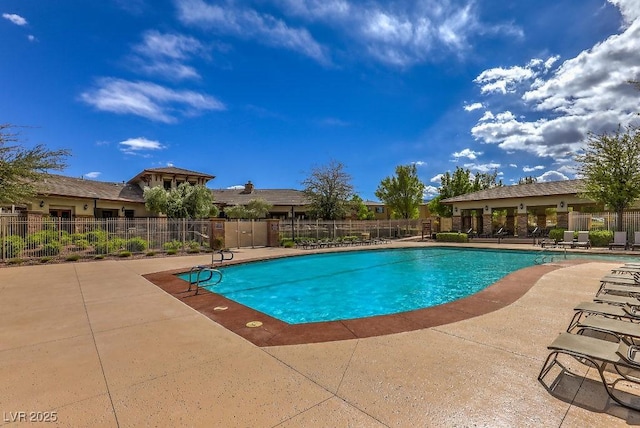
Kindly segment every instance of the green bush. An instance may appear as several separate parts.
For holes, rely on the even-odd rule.
[[[52,241],[54,242],[49,242],[44,245],[40,251],[44,256],[55,256],[59,255],[61,248],[61,244],[57,241]]]
[[[289,238],[285,238],[280,241],[280,245],[285,248],[291,248],[295,246],[295,245],[294,241]]]
[[[43,264],[47,263],[52,260],[52,257],[41,257],[39,260],[39,262]]]
[[[108,240],[108,236],[109,236],[107,232],[99,229],[92,231],[86,233],[86,239],[91,243],[105,242]]]
[[[4,238],[2,243],[3,247],[3,251],[4,257],[11,259],[17,257],[23,251],[25,247],[25,243],[22,237],[15,235],[11,235]]]
[[[200,244],[196,241],[188,241],[190,242],[186,243],[189,249],[192,250],[198,250],[199,253],[200,248]]]
[[[566,229],[560,228],[549,229],[549,239],[551,239],[555,241],[556,242],[562,241],[564,236],[564,231],[565,233]]]
[[[609,243],[613,241],[613,237],[614,235],[612,231],[604,230],[592,230],[589,234],[589,239],[593,247],[608,247]]]
[[[119,252],[118,257],[124,258],[133,256],[131,255],[133,254],[129,251],[124,250],[124,251]]]
[[[163,249],[168,252],[170,251],[174,251],[173,255],[174,254],[179,250],[182,248],[183,244],[181,241],[176,240],[172,240],[163,244]]]
[[[212,247],[214,250],[220,250],[224,248],[225,244],[224,239],[219,237],[217,237],[213,239],[212,244],[213,244]]]
[[[74,242],[74,243],[77,248],[81,250],[86,250],[89,246],[90,244],[88,240],[86,239],[79,239]]]
[[[26,245],[31,248],[33,248],[49,243],[53,241],[58,241],[58,232],[51,230],[42,230],[28,235],[26,239]]]
[[[150,251],[145,254],[147,257],[151,257],[156,255],[156,252],[154,251]]]
[[[177,250],[171,249],[172,250],[167,250],[166,253],[168,255],[173,255],[177,254]]]
[[[26,260],[19,258],[14,258],[7,261],[7,264],[12,265],[19,265],[25,262]]]
[[[130,238],[126,243],[125,245],[126,249],[132,252],[141,252],[145,251],[148,247],[148,245],[147,241],[139,237],[133,237],[135,238]]]
[[[69,262],[73,261],[77,261],[81,258],[80,255],[76,254],[74,254],[67,256],[65,259],[65,261],[69,261]]]
[[[109,254],[117,251],[125,247],[126,241],[121,238],[113,238],[108,241],[103,241],[97,242],[93,245],[97,254]]]
[[[468,235],[465,233],[436,233],[436,241],[441,242],[455,242],[464,243],[468,242]]]

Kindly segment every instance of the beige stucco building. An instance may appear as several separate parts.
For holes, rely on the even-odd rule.
[[[580,196],[583,188],[583,180],[566,180],[552,182],[534,183],[497,187],[454,197],[443,200],[442,203],[453,206],[452,230],[466,231],[472,229],[480,234],[489,235],[495,233],[493,221],[493,213],[497,210],[506,210],[506,220],[499,226],[503,227],[507,233],[519,236],[527,236],[531,227],[529,219],[533,217],[533,224],[541,228],[546,228],[549,209],[554,209],[556,217],[556,227],[563,228],[568,228],[568,212],[573,211],[581,211],[587,208],[596,208],[595,202]]]

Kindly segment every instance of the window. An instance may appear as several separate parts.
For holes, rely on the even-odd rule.
[[[375,212],[379,214],[384,213],[384,207],[376,207],[375,210]]]
[[[71,217],[71,210],[57,209],[50,209],[49,212],[50,216],[53,217],[66,219],[70,219]]]
[[[124,217],[127,218],[134,218],[134,216],[135,210],[129,209],[128,209],[124,211]]]
[[[171,180],[163,180],[163,186],[165,190],[170,190],[171,188],[171,184],[172,184]]]

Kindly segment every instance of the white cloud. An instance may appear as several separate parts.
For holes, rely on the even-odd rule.
[[[120,114],[131,114],[143,117],[158,122],[172,123],[177,121],[176,115],[191,116],[210,110],[225,110],[224,104],[213,97],[188,90],[174,90],[153,83],[140,81],[130,81],[112,78],[102,78],[97,81],[96,87],[81,94],[80,99],[100,110]]]
[[[558,58],[554,56],[544,61],[532,60],[526,66],[487,70],[475,80],[484,94],[499,98],[503,94],[513,92],[520,95],[520,105],[511,105],[510,109],[519,110],[517,118],[509,109],[498,114],[485,115],[470,131],[479,142],[494,144],[508,152],[525,151],[541,157],[570,158],[583,147],[588,133],[593,132],[599,134],[615,130],[618,125],[637,122],[638,92],[627,80],[640,79],[640,3],[636,1],[617,0],[610,2],[620,8],[627,24],[620,32],[579,53],[576,57],[568,59],[552,70]],[[488,97],[484,105],[492,104]],[[504,105],[502,98],[499,103]]]
[[[200,78],[199,73],[192,67],[184,63],[194,56],[201,55],[206,55],[206,50],[202,43],[195,38],[179,34],[163,34],[153,29],[144,33],[142,42],[132,47],[136,55],[133,59],[133,64],[136,69],[152,75],[158,75],[173,80]]]
[[[437,175],[431,178],[430,181],[430,182],[435,183],[441,183],[441,180],[444,175],[445,174],[437,174]]]
[[[516,92],[522,84],[533,81],[546,74],[558,59],[558,56],[548,58],[545,62],[541,59],[537,58],[531,59],[526,66],[514,66],[507,68],[500,67],[486,70],[479,74],[474,81],[480,85],[481,92],[482,94],[498,92],[504,94]]]
[[[523,172],[531,172],[539,170],[544,170],[545,168],[545,167],[541,165],[539,165],[532,167],[526,166],[522,168]]]
[[[38,40],[36,38],[35,36],[30,34],[30,35],[27,36],[27,38],[30,42],[34,42]]]
[[[508,167],[517,168],[518,168],[518,165],[513,163],[512,163],[508,165],[510,166]]]
[[[91,178],[89,179],[94,179],[101,175],[101,172],[98,172],[95,171],[91,172],[84,174],[84,177]]]
[[[233,185],[228,187],[225,189],[232,190],[238,190],[243,189],[246,187],[243,185]]]
[[[14,24],[19,26],[23,26],[27,24],[27,20],[21,16],[16,14],[4,13],[2,15],[3,18],[8,20]]]
[[[166,148],[157,141],[149,140],[143,137],[139,137],[137,138],[131,138],[126,140],[119,143],[120,147],[120,150],[127,154],[138,154],[139,152],[148,151],[161,150]]]
[[[464,108],[464,110],[469,112],[472,111],[483,108],[484,107],[482,103],[478,102],[471,104],[465,104],[463,108]]]
[[[230,0],[213,3],[207,0],[175,0],[179,18],[183,24],[199,26],[216,34],[222,34],[255,41],[270,46],[292,50],[312,58],[323,64],[331,64],[331,57],[327,48],[317,41],[308,29],[300,26],[301,22],[321,34],[329,34],[340,39],[348,54],[357,57],[365,56],[383,64],[404,68],[415,64],[439,60],[443,55],[460,57],[469,51],[476,38],[487,35],[508,35],[512,37],[522,37],[522,31],[510,24],[487,25],[481,22],[475,1],[459,0],[424,1],[412,2],[360,2],[344,0],[273,0],[266,2],[253,2],[252,7]],[[277,18],[273,16],[278,13],[285,16]],[[258,10],[270,8],[268,13]]]
[[[423,161],[413,161],[415,162],[410,162],[414,165],[416,165],[416,167],[420,167],[428,165],[427,164],[427,162]]]
[[[484,164],[470,163],[464,164],[464,168],[482,173],[487,173],[492,172],[500,168],[501,164],[493,162]],[[503,174],[498,174],[501,175]]]
[[[545,182],[558,181],[569,180],[569,178],[565,175],[560,172],[556,171],[548,171],[543,174],[537,177],[537,182]]]
[[[227,2],[221,6],[208,3],[202,0],[176,0],[179,20],[184,24],[195,26],[206,29],[217,34],[231,35],[239,38],[253,40],[269,46],[291,50],[309,57],[323,64],[330,64],[330,59],[326,51],[311,35],[305,28],[291,28],[287,23],[268,14],[262,14],[253,9],[240,7],[234,2]]]
[[[480,152],[472,150],[468,148],[466,148],[462,150],[463,151],[453,153],[452,156],[457,160],[460,158],[467,158],[471,160],[475,160],[478,156],[483,154],[483,152]]]
[[[423,193],[423,199],[431,199],[438,195],[439,195],[439,188],[434,186],[425,186],[425,189]]]

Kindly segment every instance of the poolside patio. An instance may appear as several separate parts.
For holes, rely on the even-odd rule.
[[[593,371],[572,360],[565,360],[577,376],[557,374],[558,385],[552,395],[536,379],[548,352],[546,347],[569,324],[575,303],[592,299],[599,285],[599,278],[621,263],[597,262],[559,264],[538,272],[539,278],[524,295],[508,305],[497,304],[508,290],[485,297],[486,304],[501,308],[477,316],[472,307],[455,309],[469,319],[398,333],[330,342],[260,347],[230,331],[145,279],[142,275],[208,263],[210,255],[75,263],[0,269],[0,425],[10,425],[17,419],[54,411],[58,426],[249,426],[253,427],[344,426],[370,427],[399,426],[623,426],[640,423],[640,414],[611,403]],[[293,249],[261,248],[236,250],[235,259],[244,260],[307,252]],[[430,244],[406,242],[386,246],[421,246]],[[532,245],[514,245],[513,248],[532,249]]]

